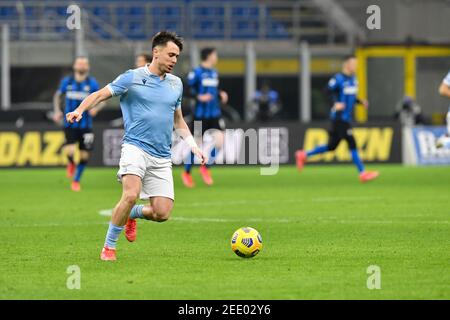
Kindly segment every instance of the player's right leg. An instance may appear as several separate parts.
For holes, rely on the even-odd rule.
[[[104,248],[101,255],[101,260],[115,260],[115,250],[117,240],[124,227],[127,222],[130,212],[139,197],[142,186],[142,179],[144,178],[147,166],[145,156],[145,152],[135,146],[128,144],[122,144],[122,152],[119,164],[119,169],[117,176],[122,185],[122,196],[120,200],[114,208],[106,238]]]
[[[330,151],[334,151],[338,145],[342,137],[338,130],[336,122],[333,121],[332,128],[329,132],[328,143],[323,145],[320,145],[309,151],[299,150],[295,153],[296,160],[296,164],[299,171],[301,171],[306,163],[308,158],[312,156]]]
[[[76,165],[75,164],[74,157],[76,145],[77,138],[76,135],[76,129],[70,128],[65,128],[64,130],[65,138],[65,142],[64,151],[67,157],[68,162],[67,164],[66,173],[67,177],[71,179],[73,176],[75,172]]]
[[[209,157],[208,163],[200,167],[200,171],[203,181],[206,185],[210,186],[214,183],[210,169],[214,165],[215,161],[218,151],[222,148],[224,140],[224,133],[222,129],[224,127],[224,123],[222,119],[215,119],[211,121],[212,123],[211,128],[206,131],[210,130],[209,134],[213,139],[213,145],[210,152]]]
[[[185,160],[184,170],[182,173],[182,181],[185,186],[189,188],[193,188],[195,185],[195,183],[191,174],[191,170],[194,162],[194,155],[191,151],[188,156]]]
[[[135,205],[140,193],[142,181],[140,177],[132,174],[128,174],[126,175],[122,175],[121,179],[123,188],[123,190],[121,198],[114,208],[105,241],[104,247],[101,254],[101,260],[116,260],[116,243],[128,219],[131,210]]]

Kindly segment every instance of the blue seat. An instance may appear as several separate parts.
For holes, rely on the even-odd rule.
[[[131,7],[129,10],[129,14],[135,16],[144,16],[145,14],[145,8],[143,7]]]
[[[0,16],[4,17],[2,18],[7,18],[11,19],[15,18],[18,14],[16,8],[12,6],[13,7],[0,7]]]
[[[194,24],[189,35],[195,38],[208,39],[224,39],[224,19],[226,11],[226,3],[232,3],[230,14],[231,18],[231,37],[235,39],[246,39],[259,38],[259,21],[260,7],[254,2],[257,0],[222,0],[222,5],[214,5],[204,0],[154,0],[150,1],[142,0],[134,0],[129,5],[122,0],[96,0],[97,4],[93,6],[91,1],[85,0],[78,0],[82,7],[97,18],[98,26],[92,22],[92,30],[102,38],[111,38],[101,25],[101,20],[111,24],[114,16],[115,28],[131,39],[145,39],[149,37],[149,33],[163,29],[168,29],[180,32],[185,29],[183,17],[185,13],[183,7],[177,5],[181,2],[194,5],[189,12],[192,16],[186,18]],[[282,39],[291,37],[287,27],[284,23],[271,18],[271,10],[267,9],[265,27],[265,37],[273,39]],[[43,18],[41,8],[30,6],[31,1],[24,0],[25,12],[25,19],[30,22],[30,32],[37,33],[41,31],[38,27],[34,28],[31,22]],[[15,5],[8,5],[0,7],[0,20],[12,20],[20,18]],[[67,15],[66,6],[58,5],[44,7],[44,14],[54,17],[62,17]],[[55,32],[62,34],[67,31],[64,26],[54,26]],[[151,15],[151,26],[146,25],[150,21],[146,19],[146,13]],[[108,5],[114,4],[112,11]],[[146,10],[150,8],[150,13]]]

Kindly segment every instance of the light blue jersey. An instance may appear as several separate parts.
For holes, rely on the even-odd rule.
[[[171,153],[172,134],[174,122],[174,113],[176,109],[181,107],[181,103],[183,88],[181,79],[171,74],[166,74],[162,81],[158,75],[152,74],[149,70],[147,65],[140,68],[129,70],[119,76],[111,83],[107,86],[113,96],[120,96],[120,104],[123,116],[125,132],[123,142],[134,145],[151,155],[158,158],[171,158]]]

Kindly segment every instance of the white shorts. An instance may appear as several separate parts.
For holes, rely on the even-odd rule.
[[[171,159],[164,159],[153,157],[136,146],[129,144],[123,144],[119,166],[119,170],[117,174],[118,180],[121,181],[123,175],[131,174],[139,176],[142,181],[142,187],[140,195],[141,199],[146,200],[152,197],[160,196],[169,198],[174,200],[174,189],[172,171],[172,163]]]

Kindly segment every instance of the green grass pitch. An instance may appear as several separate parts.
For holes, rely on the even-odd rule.
[[[293,166],[283,166],[276,176],[260,176],[258,167],[217,167],[212,169],[216,184],[211,189],[202,184],[197,167],[193,173],[198,186],[191,190],[185,189],[180,182],[180,167],[174,170],[176,201],[171,220],[161,224],[138,220],[138,237],[136,243],[128,243],[122,233],[118,246],[118,262],[100,262],[99,254],[103,244],[109,217],[100,215],[99,211],[112,208],[120,196],[121,189],[115,178],[115,169],[86,169],[80,194],[71,192],[63,169],[0,170],[0,299],[315,299],[450,299],[450,167],[413,168],[385,165],[377,166],[381,173],[379,180],[361,186],[353,166],[310,166],[300,175]],[[234,231],[241,226],[251,226],[260,231],[264,242],[263,251],[253,259],[241,259],[230,250],[230,239]],[[81,272],[81,290],[70,290],[66,287],[67,267],[78,265]],[[381,268],[381,289],[369,290],[367,286],[367,269],[371,264]]]

